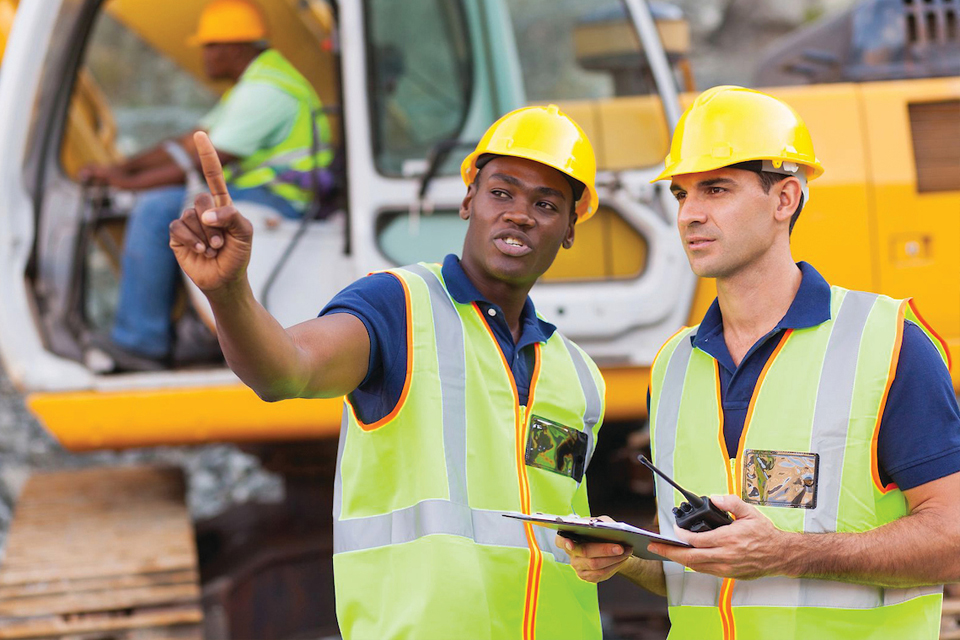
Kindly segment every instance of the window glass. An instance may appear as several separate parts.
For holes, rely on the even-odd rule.
[[[669,134],[660,97],[631,15],[624,4],[617,0],[507,0],[520,62],[525,92],[529,103],[557,103],[583,127],[597,151],[598,168],[602,170],[621,170],[655,166],[661,163],[669,148]],[[677,76],[683,75],[686,24],[679,10],[659,9],[653,14],[665,50]]]
[[[68,173],[74,175],[79,167],[91,162],[103,163],[134,154],[152,146],[161,140],[188,131],[196,126],[198,121],[218,100],[216,93],[164,55],[148,45],[134,32],[106,11],[101,11],[87,43],[83,65],[78,74],[71,105],[70,120],[63,148],[63,163]]]
[[[522,64],[524,82],[528,101],[533,102],[610,98],[616,96],[637,95],[657,93],[631,19],[622,2],[615,0],[508,0],[518,50]]]
[[[398,2],[394,0],[368,0],[368,56],[372,121],[376,163],[380,172],[389,175],[403,175],[405,161],[425,159],[436,144],[457,137],[466,118],[470,101],[472,70],[469,38],[462,6],[459,2],[447,0],[418,0],[414,2]]]
[[[385,256],[396,264],[403,265],[421,261],[434,262],[441,262],[446,255],[452,253],[461,254],[468,223],[460,218],[458,211],[440,210],[427,215],[411,216],[408,211],[383,213],[378,220],[378,240],[381,250]]]

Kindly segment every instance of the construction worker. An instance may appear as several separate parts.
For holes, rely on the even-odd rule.
[[[468,224],[462,256],[448,255],[442,265],[422,263],[364,277],[337,295],[316,318],[284,330],[253,297],[244,270],[249,257],[251,226],[232,205],[212,151],[198,133],[198,146],[213,197],[203,196],[171,226],[171,245],[183,269],[206,295],[216,316],[220,343],[230,368],[265,400],[346,396],[334,498],[334,567],[338,618],[344,638],[474,638],[601,638],[596,586],[580,581],[547,531],[502,517],[503,512],[589,513],[583,470],[595,447],[603,409],[604,385],[591,359],[537,315],[528,293],[562,247],[571,247],[576,227],[596,212],[595,157],[590,142],[578,125],[555,106],[518,109],[495,122],[461,166],[467,190],[459,214]]]
[[[286,217],[300,217],[315,196],[309,184],[315,171],[331,162],[330,128],[318,97],[310,83],[277,50],[267,47],[268,27],[258,6],[246,0],[215,0],[203,8],[196,33],[187,42],[201,46],[205,73],[211,80],[228,80],[236,83],[199,125],[208,132],[227,171],[227,179],[234,200],[265,204]],[[96,337],[94,344],[109,354],[120,370],[148,370],[168,367],[172,344],[172,312],[180,270],[168,247],[168,226],[186,207],[186,174],[193,171],[196,155],[191,132],[147,151],[116,166],[85,168],[81,178],[140,192],[126,229],[117,317],[110,335]]]
[[[829,286],[810,264],[793,262],[788,238],[807,199],[807,183],[823,172],[804,121],[787,104],[765,94],[738,87],[717,87],[701,94],[679,121],[662,174],[679,202],[678,229],[692,269],[698,276],[716,278],[718,296],[698,326],[681,330],[664,345],[653,365],[650,393],[651,446],[656,465],[690,491],[707,496],[736,519],[732,524],[696,534],[676,527],[672,509],[683,500],[664,480],[657,478],[660,528],[694,548],[651,543],[650,550],[671,560],[663,563],[633,557],[619,544],[564,544],[580,577],[595,583],[620,573],[645,588],[668,596],[672,638],[763,638],[873,639],[938,637],[943,583],[960,580],[960,415],[948,372],[946,349],[906,301]]]

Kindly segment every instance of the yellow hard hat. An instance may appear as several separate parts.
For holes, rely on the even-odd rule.
[[[474,151],[466,157],[461,165],[461,174],[465,185],[470,186],[474,181],[478,172],[477,161],[483,154],[491,154],[526,158],[553,168],[585,186],[583,192],[576,205],[577,223],[584,222],[596,212],[598,205],[598,198],[595,185],[596,173],[596,160],[593,148],[584,131],[555,105],[520,108],[503,116],[488,129]]]
[[[808,181],[819,177],[824,170],[815,154],[810,133],[802,119],[789,105],[773,97],[760,92],[736,86],[717,86],[701,93],[679,119],[665,163],[665,169],[654,181],[668,179],[676,175],[709,171],[747,161],[768,160],[778,169],[786,162],[804,166]]]
[[[203,45],[215,43],[237,43],[261,41],[267,39],[268,33],[265,19],[261,10],[257,5],[246,0],[215,0],[205,6],[200,16],[197,32],[188,38],[187,43],[191,45]]]

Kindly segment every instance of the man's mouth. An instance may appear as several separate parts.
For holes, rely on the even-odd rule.
[[[692,237],[688,238],[686,242],[688,247],[692,249],[696,249],[705,247],[713,242],[713,239],[701,237]]]
[[[502,253],[515,257],[525,255],[533,251],[527,240],[519,234],[507,233],[500,233],[494,239],[494,243]]]

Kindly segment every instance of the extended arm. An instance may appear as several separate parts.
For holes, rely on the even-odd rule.
[[[718,506],[732,513],[737,518],[733,524],[710,532],[696,534],[677,529],[677,537],[693,545],[694,549],[678,548],[660,544],[651,545],[650,550],[701,572],[725,577],[749,579],[772,575],[820,578],[890,587],[906,587],[960,581],[960,484],[959,472],[904,491],[910,511],[909,515],[867,532],[811,534],[785,532],[778,529],[756,509],[733,495],[714,498]]]
[[[84,168],[81,173],[81,179],[103,182],[122,189],[139,190],[184,183],[185,172],[161,144],[151,148],[119,164],[105,167],[93,166]],[[191,132],[172,140],[181,146],[192,159],[198,158],[193,138],[196,132]],[[236,159],[233,155],[217,150],[217,154],[221,162],[225,164]],[[197,169],[201,168],[197,163]]]
[[[197,146],[211,195],[198,196],[195,208],[189,209],[171,225],[171,245],[182,268],[208,298],[215,315],[220,343],[228,363],[241,379],[265,400],[272,401],[294,397],[335,397],[350,392],[361,383],[367,372],[370,343],[366,328],[358,318],[345,314],[325,316],[285,329],[255,300],[246,275],[252,238],[252,226],[233,206],[227,191],[217,153],[204,133],[197,135]]]

